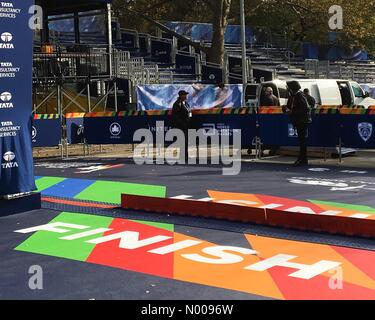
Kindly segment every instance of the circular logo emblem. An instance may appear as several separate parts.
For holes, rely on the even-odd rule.
[[[11,33],[7,32],[5,32],[1,34],[1,40],[4,42],[8,42],[12,41],[13,37]]]
[[[9,151],[10,152],[6,152],[3,156],[3,158],[6,162],[10,162],[14,160],[15,159],[15,155],[14,153]]]
[[[214,74],[210,74],[209,77],[210,80],[214,80],[216,78]]]
[[[35,139],[37,135],[37,129],[33,126],[32,125],[32,130],[31,135],[32,133],[32,139]]]
[[[84,131],[84,126],[82,125],[80,125],[77,130],[77,135],[79,136],[83,135]]]
[[[120,135],[120,134],[122,130],[121,125],[117,123],[112,123],[110,127],[110,132],[113,136],[117,136]]]
[[[0,97],[1,101],[5,102],[9,102],[12,98],[12,94],[8,92],[4,92],[0,94]]]

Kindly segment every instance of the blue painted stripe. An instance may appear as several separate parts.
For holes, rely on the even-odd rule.
[[[95,180],[91,180],[71,179],[67,179],[47,189],[42,192],[42,195],[47,196],[53,196],[60,197],[73,198],[95,182]]]

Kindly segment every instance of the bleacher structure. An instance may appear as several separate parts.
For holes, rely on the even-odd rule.
[[[205,53],[159,30],[159,37],[129,29],[122,29],[117,20],[112,18],[111,42],[109,42],[105,32],[99,31],[98,24],[106,24],[105,16],[97,10],[94,15],[75,13],[78,19],[84,17],[85,24],[79,35],[69,27],[66,31],[55,15],[49,21],[51,27],[48,32],[48,41],[53,49],[48,53],[43,47],[36,45],[34,51],[34,112],[51,113],[80,112],[110,110],[121,110],[133,108],[136,101],[135,90],[136,86],[149,84],[226,83],[242,84],[242,52],[240,43],[225,43],[225,63],[223,67],[207,62]],[[249,71],[248,83],[257,83],[278,78],[329,78],[352,79],[361,83],[375,82],[375,61],[356,61],[334,62],[302,59],[301,50],[301,43],[291,43],[282,38],[259,30],[247,45],[247,62]],[[201,45],[210,47],[211,43],[200,41]],[[56,109],[48,111],[48,104]],[[90,23],[96,25],[92,29]]]

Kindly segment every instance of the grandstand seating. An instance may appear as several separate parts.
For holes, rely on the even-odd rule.
[[[231,34],[235,27],[229,33],[234,40],[225,44],[226,62],[224,68],[207,62],[204,53],[197,50],[181,41],[160,32],[161,37],[156,37],[133,30],[121,28],[117,20],[113,20],[112,27],[114,47],[113,56],[113,75],[119,79],[129,80],[134,88],[138,85],[167,83],[193,83],[198,82],[215,84],[224,82],[235,83],[242,83],[242,58],[242,49],[238,39]],[[289,44],[283,37],[271,36],[263,31],[250,30],[247,45],[247,57],[249,66],[251,65],[252,71],[248,80],[257,82],[270,80],[275,77],[282,78],[330,78],[353,79],[360,83],[370,83],[375,82],[375,61],[338,61],[334,62],[313,60],[304,60],[302,53],[301,44]],[[81,29],[80,40],[81,45],[86,45],[89,51],[106,43],[106,37],[104,32],[98,28],[99,19],[90,18],[85,20],[85,26]],[[54,27],[50,31],[50,39],[67,53],[75,50],[75,35],[68,22],[65,31],[62,23],[53,22]],[[96,70],[103,70],[99,65],[107,60],[103,56],[101,62],[95,66]],[[210,42],[206,40],[199,43],[210,47]],[[292,51],[289,47],[296,47],[300,49]],[[94,28],[90,28],[90,23],[95,24]]]

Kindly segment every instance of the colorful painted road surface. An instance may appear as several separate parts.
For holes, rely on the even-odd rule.
[[[44,209],[27,213],[0,218],[0,299],[127,299],[136,300],[151,299],[164,300],[187,299],[197,300],[308,299],[375,299],[375,240],[319,234],[197,218],[122,211],[118,209],[94,209],[96,203],[119,204],[121,193],[214,201],[235,201],[239,205],[261,206],[278,204],[281,211],[296,207],[312,211],[305,214],[320,214],[329,211],[364,219],[372,219],[374,212],[374,191],[370,190],[375,179],[375,172],[359,173],[349,169],[328,168],[327,172],[290,168],[286,166],[246,165],[240,176],[223,177],[218,167],[150,166],[139,167],[122,160],[93,165],[87,160],[82,165],[59,161],[36,167],[37,185],[44,198],[61,200],[58,204],[44,203]],[[30,266],[40,266],[43,271],[43,290],[30,290]],[[366,187],[338,191],[334,188],[349,188],[357,182],[366,182]],[[114,167],[82,174],[87,167],[108,166]],[[82,205],[82,210],[72,210]]]

